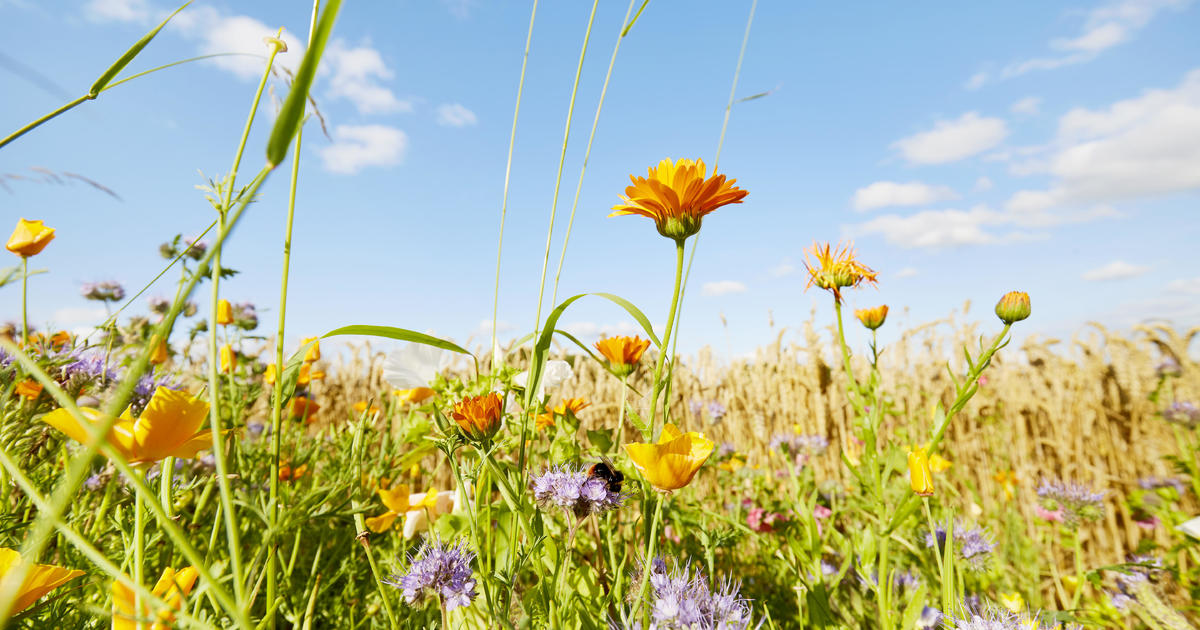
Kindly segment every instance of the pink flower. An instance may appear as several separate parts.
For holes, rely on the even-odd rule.
[[[763,517],[765,513],[764,509],[760,507],[755,507],[750,510],[747,516],[747,525],[754,531],[762,533],[771,531],[771,525],[763,522]]]
[[[1047,510],[1039,504],[1035,506],[1035,511],[1038,517],[1051,522],[1063,522],[1063,514],[1061,508],[1053,511]]]
[[[831,509],[825,506],[821,505],[816,505],[813,511],[814,518],[821,519],[829,517],[832,513]]]
[[[1146,520],[1138,520],[1134,522],[1141,528],[1147,530],[1152,530],[1156,528],[1160,521],[1156,516],[1152,516]]]
[[[678,545],[681,543],[681,538],[678,534],[674,532],[671,525],[666,525],[664,528],[664,536],[669,540]]]
[[[986,386],[988,382],[986,375],[982,375],[978,377],[977,382],[978,386],[981,387]]]

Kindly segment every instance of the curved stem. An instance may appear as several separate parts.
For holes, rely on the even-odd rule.
[[[643,560],[641,584],[638,591],[637,606],[643,611],[643,627],[648,620],[648,614],[646,610],[649,576],[653,566],[654,555],[656,548],[658,527],[662,514],[662,507],[665,495],[660,492],[656,499],[656,506],[650,528],[650,532],[647,543],[647,550]]]
[[[660,347],[653,378],[653,391],[651,401],[651,440],[657,440],[657,420],[658,398],[664,387],[661,381],[663,367],[669,350],[669,346],[679,301],[682,277],[684,256],[684,241],[679,239],[676,243],[676,266],[673,293],[662,343]],[[663,418],[665,424],[669,402],[664,402]]]

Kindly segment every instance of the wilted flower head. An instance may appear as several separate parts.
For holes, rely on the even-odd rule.
[[[419,552],[410,559],[409,572],[394,576],[385,583],[402,589],[405,600],[410,604],[423,603],[426,598],[437,598],[448,612],[462,606],[469,606],[476,596],[471,566],[475,554],[467,549],[462,541],[446,544],[436,538],[427,541]]]
[[[623,203],[613,206],[610,216],[639,215],[652,219],[661,235],[681,242],[700,230],[703,217],[724,205],[740,203],[749,192],[734,186],[735,180],[726,180],[726,176],[717,174],[707,178],[707,168],[702,160],[681,159],[676,162],[667,157],[655,167],[650,167],[646,178],[630,176],[632,185],[627,187],[622,198]]]
[[[568,466],[556,466],[531,479],[530,486],[535,499],[542,507],[557,506],[581,519],[591,514],[598,514],[620,507],[624,498],[623,494],[610,490],[605,479],[590,476],[585,469],[578,469]]]
[[[751,626],[752,620],[749,601],[740,595],[740,585],[727,579],[720,581],[715,589],[710,587],[706,578],[700,570],[692,571],[690,567],[676,565],[668,572],[665,561],[656,558],[649,567],[650,600],[651,608],[651,628],[664,630],[673,629],[696,629],[745,630]],[[636,584],[640,583],[640,579],[630,582]]]
[[[112,281],[105,281],[94,283],[85,283],[81,288],[81,295],[85,298],[91,300],[109,302],[121,301],[125,296],[125,291],[119,283]]]
[[[188,248],[185,255],[193,260],[198,261],[202,259],[205,255],[208,247],[207,243],[203,241],[194,242],[189,240],[188,242],[187,240]]]
[[[877,273],[857,260],[852,245],[840,245],[833,249],[829,243],[821,245],[814,242],[813,246],[805,252],[805,266],[809,274],[809,278],[805,288],[813,286],[831,291],[837,302],[841,302],[840,288],[855,288],[864,282],[876,284]],[[811,264],[809,258],[810,253],[815,259]]]
[[[1037,490],[1038,497],[1045,508],[1052,511],[1058,510],[1062,512],[1064,524],[1070,527],[1077,527],[1081,521],[1095,521],[1103,517],[1104,510],[1103,505],[1105,492],[1096,492],[1089,486],[1078,482],[1055,479],[1043,479]]]
[[[982,528],[969,528],[961,523],[956,523],[953,532],[954,550],[959,560],[972,570],[981,571],[985,570],[991,553],[996,546],[987,530]],[[926,548],[936,548],[944,553],[947,535],[947,529],[944,525],[938,524],[933,532],[927,532],[925,536]]]
[[[1162,415],[1165,420],[1171,423],[1181,425],[1188,428],[1193,428],[1200,424],[1200,407],[1194,403],[1189,401],[1177,401],[1170,404],[1167,408],[1162,411]]]
[[[153,296],[148,299],[148,304],[149,310],[153,313],[161,316],[166,314],[169,311],[170,303],[167,299],[160,296]]]

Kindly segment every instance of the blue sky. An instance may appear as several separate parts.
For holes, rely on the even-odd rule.
[[[680,348],[688,353],[708,343],[724,356],[741,355],[775,339],[767,313],[778,327],[800,325],[816,306],[820,323],[830,320],[827,295],[803,291],[803,249],[816,240],[854,239],[861,260],[880,271],[880,287],[850,293],[851,308],[889,303],[900,327],[943,317],[971,299],[973,316],[992,326],[991,305],[1007,289],[1027,290],[1035,307],[1022,332],[1065,337],[1092,319],[1117,328],[1160,317],[1182,327],[1200,325],[1200,224],[1195,221],[1200,172],[1200,8],[1185,0],[978,3],[826,5],[763,0],[756,13],[736,95],[771,94],[734,106],[719,167],[751,192],[744,204],[721,209],[706,219],[686,301]],[[309,123],[302,156],[289,308],[289,337],[314,334],[351,323],[396,325],[478,343],[488,335],[506,158],[530,3],[458,1],[346,2],[314,93],[332,137]],[[157,245],[177,233],[195,235],[214,218],[197,185],[228,170],[263,61],[252,56],[175,67],[120,86],[0,150],[0,172],[34,178],[4,180],[3,224],[39,217],[58,229],[58,239],[33,262],[52,271],[30,281],[31,320],[79,329],[102,320],[102,311],[78,296],[82,282],[117,279],[133,293],[160,270]],[[603,290],[632,299],[658,323],[666,318],[674,248],[641,217],[606,218],[629,178],[665,157],[714,157],[750,3],[652,0],[620,48],[583,186],[558,297]],[[543,0],[538,8],[513,161],[502,269],[499,328],[507,338],[531,330],[567,108],[591,4]],[[171,7],[156,0],[0,1],[0,123],[6,134],[77,94]],[[199,2],[186,9],[129,68],[137,70],[211,52],[265,51],[260,39],[282,25],[292,49],[279,62],[295,67],[308,26],[308,8],[297,2]],[[271,180],[231,242],[225,261],[243,273],[223,285],[229,299],[257,303],[265,329],[275,320],[287,182],[282,170]],[[609,1],[597,13],[579,90],[562,181],[550,267],[551,285],[591,123],[626,3]],[[561,320],[584,337],[635,330],[623,311],[598,299],[578,303]],[[85,185],[39,182],[34,167],[85,175],[118,193],[119,201]],[[269,111],[252,134],[242,173],[259,168],[270,123]],[[8,286],[0,318],[19,319],[19,289]]]

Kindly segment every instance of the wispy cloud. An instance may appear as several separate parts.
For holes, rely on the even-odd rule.
[[[1046,228],[1073,223],[1082,223],[1116,215],[1111,208],[1100,206],[1084,210],[1070,211],[1057,211],[1046,209],[1023,211],[994,209],[983,204],[967,209],[926,210],[910,215],[887,214],[862,223],[843,226],[852,236],[875,235],[882,236],[889,243],[906,248],[941,248],[953,246],[998,244],[1019,241],[1035,240],[1048,237]]]
[[[918,275],[918,270],[913,267],[905,267],[900,269],[893,274],[896,279],[913,277]]]
[[[1149,266],[1131,264],[1127,262],[1119,260],[1115,260],[1103,266],[1084,272],[1081,277],[1086,280],[1093,281],[1108,281],[1133,278],[1144,274],[1150,270]]]
[[[792,274],[796,272],[797,268],[791,258],[784,258],[781,262],[770,269],[769,272],[773,277],[784,277]]]
[[[354,174],[367,167],[384,166],[392,166],[402,162],[408,145],[407,135],[400,129],[384,125],[338,125],[334,130],[334,142],[318,151],[326,170],[340,174]]]
[[[351,47],[340,41],[333,41],[326,52],[326,59],[332,70],[328,92],[330,98],[347,100],[354,104],[358,112],[362,114],[409,112],[413,109],[412,103],[398,98],[391,90],[381,85],[381,81],[392,79],[394,74],[384,61],[379,51],[367,45]]]
[[[971,111],[964,114],[957,119],[937,121],[932,129],[903,138],[893,143],[892,147],[898,150],[904,159],[913,164],[939,164],[953,162],[973,156],[996,147],[1008,136],[1008,127],[1003,119],[980,116],[978,112]]]
[[[894,206],[911,206],[926,205],[942,201],[959,199],[959,195],[949,187],[929,185],[919,181],[903,183],[887,181],[879,181],[857,190],[852,198],[852,205],[856,212]]]
[[[462,105],[457,103],[451,104],[443,104],[437,107],[437,123],[444,126],[459,127],[474,125],[477,123],[477,118],[474,112]]]
[[[742,282],[730,280],[703,283],[702,288],[702,295],[714,297],[747,292],[747,288]]]
[[[1019,100],[1013,103],[1010,107],[1010,111],[1015,114],[1029,116],[1039,114],[1042,98],[1030,96]]]

